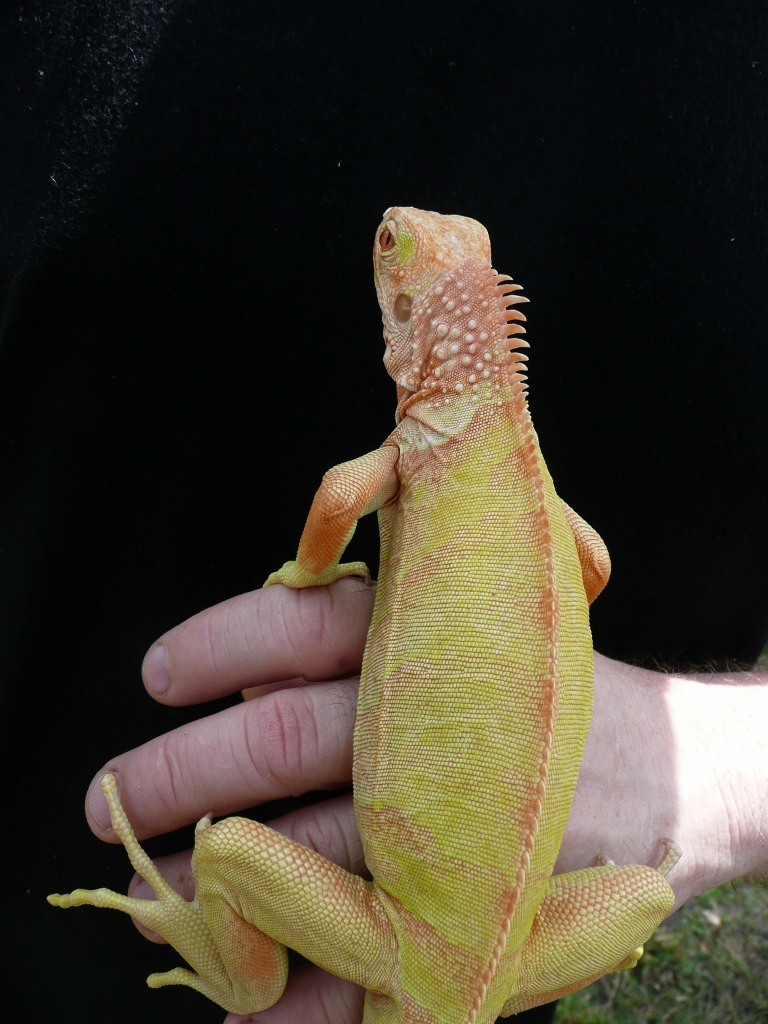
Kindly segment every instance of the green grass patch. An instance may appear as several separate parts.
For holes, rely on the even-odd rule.
[[[636,968],[608,975],[580,992],[560,1001],[555,1018],[556,1024],[763,1024],[768,1021],[768,883],[741,880],[713,890],[689,902],[663,923],[645,947],[645,952]]]

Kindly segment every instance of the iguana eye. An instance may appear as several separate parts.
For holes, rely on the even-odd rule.
[[[395,239],[389,228],[385,228],[381,233],[379,237],[379,247],[382,252],[387,252],[392,250],[395,245]]]
[[[404,293],[400,293],[395,300],[393,309],[394,315],[398,322],[403,323],[407,322],[411,316],[411,308],[412,302],[411,297]]]

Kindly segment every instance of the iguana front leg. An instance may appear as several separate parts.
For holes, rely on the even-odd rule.
[[[560,499],[566,519],[573,535],[582,571],[582,576],[587,600],[590,605],[602,591],[610,578],[611,566],[610,557],[606,546],[599,534],[564,501]]]
[[[368,567],[362,562],[338,563],[353,535],[359,518],[378,509],[398,493],[399,481],[395,470],[399,449],[390,443],[357,459],[335,466],[326,473],[313,501],[301,538],[296,559],[288,562],[268,577],[265,586],[280,583],[296,588],[329,584],[344,576],[360,576],[370,578]]]

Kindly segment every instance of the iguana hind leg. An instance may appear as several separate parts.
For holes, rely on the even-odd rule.
[[[107,773],[101,781],[113,828],[123,844],[133,867],[151,886],[156,899],[136,899],[102,888],[94,890],[78,889],[69,894],[48,896],[49,903],[65,908],[86,905],[121,910],[162,936],[186,959],[195,971],[179,967],[165,973],[151,975],[146,981],[151,988],[180,984],[192,987],[231,1012],[245,1013],[271,1006],[282,993],[287,977],[287,955],[284,947],[237,915],[223,903],[202,899],[199,890],[192,902],[185,901],[164,879],[137,841],[119,798],[115,776]],[[206,816],[196,830],[197,843],[211,822]],[[193,856],[193,872],[198,872]]]
[[[201,901],[207,908],[225,902],[235,914],[332,973],[370,989],[388,991],[397,954],[395,932],[380,900],[378,887],[341,868],[314,851],[250,819],[231,817],[218,822],[196,840],[196,883]]]
[[[519,951],[516,992],[503,1007],[501,1014],[507,1016],[577,991],[609,972],[634,967],[642,954],[642,945],[671,910],[674,903],[674,893],[664,877],[680,856],[675,844],[664,841],[668,851],[658,870],[639,865],[606,865],[551,877],[546,896],[539,908],[530,933]]]
[[[62,908],[87,904],[125,911],[166,939],[195,970],[180,968],[148,978],[150,987],[178,984],[191,986],[232,1013],[249,1013],[269,1007],[281,996],[287,977],[286,945],[294,948],[322,967],[372,990],[387,991],[396,955],[394,931],[373,884],[347,872],[315,852],[250,819],[231,817],[212,825],[207,817],[198,826],[192,863],[195,885],[195,901],[187,902],[170,887],[138,843],[119,800],[115,777],[108,773],[102,782],[114,830],[126,848],[133,866],[152,887],[156,900],[135,899],[105,889],[81,890],[48,899]]]

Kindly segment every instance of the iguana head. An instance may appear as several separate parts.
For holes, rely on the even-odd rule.
[[[507,394],[503,386],[511,382],[510,372],[519,374],[519,360],[512,360],[509,351],[527,343],[511,344],[512,336],[525,330],[509,321],[526,319],[521,313],[509,311],[508,306],[526,300],[522,296],[510,297],[520,288],[491,269],[490,241],[486,229],[474,219],[456,215],[446,216],[413,208],[387,209],[374,241],[375,280],[384,328],[385,366],[398,385],[398,422],[417,402],[423,410],[445,407],[451,417],[454,405],[498,400]]]
[[[413,208],[394,207],[387,210],[376,234],[373,253],[375,282],[383,321],[386,346],[384,361],[388,371],[400,383],[397,364],[408,346],[408,362],[413,335],[411,316],[413,301],[443,273],[471,257],[482,260],[490,267],[491,253],[488,232],[478,221],[458,215],[445,215]]]

